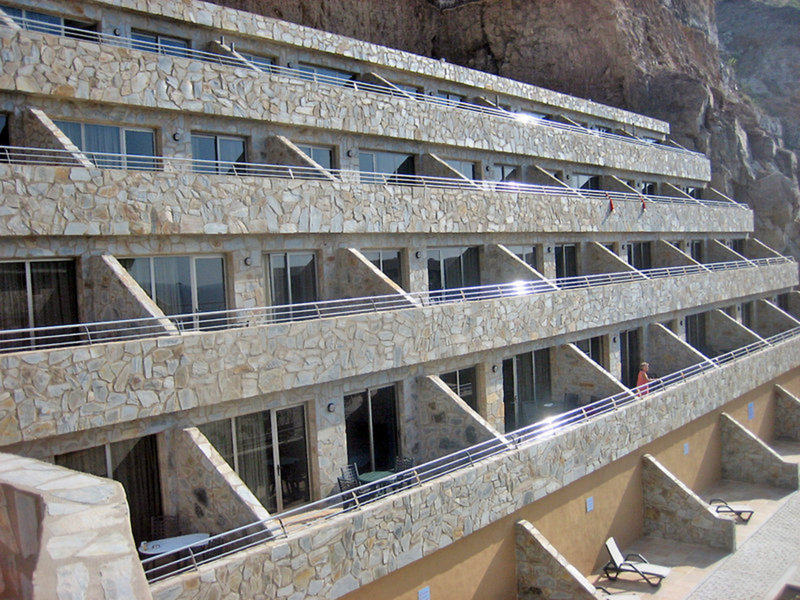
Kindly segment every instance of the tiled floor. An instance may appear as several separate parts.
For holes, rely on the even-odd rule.
[[[688,544],[657,538],[643,537],[629,547],[622,549],[623,553],[638,552],[645,556],[650,562],[670,567],[672,571],[659,587],[652,587],[635,575],[624,574],[615,582],[609,580],[599,570],[588,578],[593,584],[602,586],[613,593],[634,592],[643,599],[680,600],[689,597],[691,592],[731,555],[726,551],[700,545]],[[755,532],[784,504],[791,492],[784,489],[735,481],[722,480],[699,495],[705,500],[721,497],[730,502],[747,504],[754,508],[755,513],[748,523],[737,522],[736,530],[737,548]],[[795,446],[800,452],[800,443]]]

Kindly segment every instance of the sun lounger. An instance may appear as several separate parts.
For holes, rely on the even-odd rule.
[[[609,598],[612,600],[641,600],[640,595],[633,593],[621,592],[617,592],[613,593],[601,586],[595,586],[596,589],[602,591],[603,595],[598,597],[605,599]]]
[[[732,514],[746,523],[748,522],[754,513],[754,509],[748,505],[740,504],[730,504],[724,500],[719,498],[712,498],[709,502],[718,514]]]
[[[602,568],[606,576],[612,580],[616,580],[620,573],[628,572],[635,573],[642,577],[651,586],[656,587],[660,584],[662,579],[666,577],[670,572],[670,568],[650,563],[640,554],[636,553],[627,554],[624,558],[613,537],[609,537],[605,544],[610,556],[610,561]],[[633,558],[638,560],[631,560]]]

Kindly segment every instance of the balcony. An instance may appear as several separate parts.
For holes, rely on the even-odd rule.
[[[37,148],[2,147],[0,154],[8,163],[0,165],[5,203],[31,207],[29,211],[12,211],[0,217],[0,235],[113,235],[162,233],[181,234],[270,233],[364,233],[395,232],[444,233],[495,232],[655,231],[676,232],[676,225],[687,231],[751,231],[754,217],[746,206],[726,201],[585,190],[510,182],[478,181],[451,178],[369,173],[370,183],[363,183],[360,171],[340,170],[322,171],[308,167],[246,163],[208,162],[176,157],[135,157],[135,169],[87,168],[91,160],[100,165],[125,164],[123,155],[75,155],[66,151]],[[222,193],[229,200],[223,205],[216,200]],[[212,167],[228,174],[207,173]],[[143,164],[151,165],[154,170],[140,170]]]
[[[799,366],[800,327],[668,375],[650,384],[650,392],[627,391],[514,432],[393,475],[386,479],[210,538],[207,546],[193,549],[191,563],[176,554],[142,562],[156,598],[175,597],[180,588],[201,577],[196,565],[208,563],[203,576],[207,582],[210,568],[215,574],[213,581],[227,581],[253,561],[270,565],[262,578],[265,585],[273,584],[270,572],[296,562],[308,549],[331,540],[344,540],[345,552],[336,558],[338,570],[324,559],[311,568],[318,572],[341,573],[340,577],[321,576],[327,597],[337,597],[359,585],[364,585],[384,574],[388,554],[393,571],[506,516],[585,475],[592,472],[709,413],[783,373]],[[360,536],[372,536],[384,529],[403,533],[381,539],[381,552],[372,552],[358,541]],[[247,560],[225,558],[245,548],[251,548]],[[583,466],[576,477],[575,465]],[[556,454],[560,460],[547,460]]]
[[[494,149],[580,163],[603,164],[607,167],[705,181],[710,179],[709,161],[702,155],[680,148],[553,121],[544,120],[468,103],[454,103],[427,96],[410,97],[393,89],[360,82],[327,81],[302,70],[271,65],[262,69],[236,58],[188,49],[180,51],[187,56],[161,55],[156,62],[138,40],[96,33],[99,44],[68,37],[56,38],[48,34],[25,30],[11,33],[12,39],[0,84],[3,89],[58,97],[68,88],[76,101],[123,102],[130,106],[182,111],[210,111],[217,115],[301,126],[319,126],[321,121],[335,129],[356,134],[377,134],[375,123],[381,123],[380,134],[389,138],[454,144],[479,150]],[[75,73],[73,60],[66,60],[65,46],[71,48],[92,71]],[[132,84],[121,88],[113,84],[119,76]],[[195,83],[190,86],[179,84],[190,79]],[[42,47],[51,47],[54,52],[42,52]]]
[[[140,339],[139,324],[89,324],[97,343],[61,348],[63,329],[4,331],[8,348],[18,350],[0,357],[4,375],[2,387],[16,407],[2,421],[0,446],[124,422],[268,394],[416,364],[548,338],[577,334],[585,329],[605,327],[639,319],[651,319],[689,307],[728,303],[745,289],[750,294],[765,294],[797,284],[797,264],[785,258],[712,265],[702,265],[600,275],[563,280],[515,283],[396,297],[365,298],[200,315],[206,325],[226,328]],[[32,335],[36,343],[46,345],[48,333],[56,347],[29,350]],[[353,339],[363,339],[361,352],[351,352]],[[481,322],[483,335],[475,336],[473,324]],[[185,315],[175,317],[175,328],[187,320]],[[16,349],[8,338],[18,336]],[[76,326],[70,325],[67,334],[74,335]],[[142,326],[154,326],[151,318]]]

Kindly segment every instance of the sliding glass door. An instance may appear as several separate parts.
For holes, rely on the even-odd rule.
[[[398,451],[398,441],[395,385],[369,390],[348,395],[344,397],[348,463],[356,463],[360,472],[393,469]]]
[[[539,421],[563,411],[562,403],[553,403],[551,391],[549,349],[544,349],[520,354],[503,361],[503,380],[505,419],[505,431],[511,431]]]

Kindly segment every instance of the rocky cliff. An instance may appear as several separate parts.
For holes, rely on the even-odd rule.
[[[223,4],[453,62],[661,118],[671,123],[673,140],[707,154],[712,162],[713,186],[755,207],[757,237],[778,250],[800,256],[798,166],[794,152],[800,145],[800,117],[798,113],[800,33],[800,11],[795,0],[771,0],[772,6],[753,0],[601,0],[290,0],[217,0]]]

